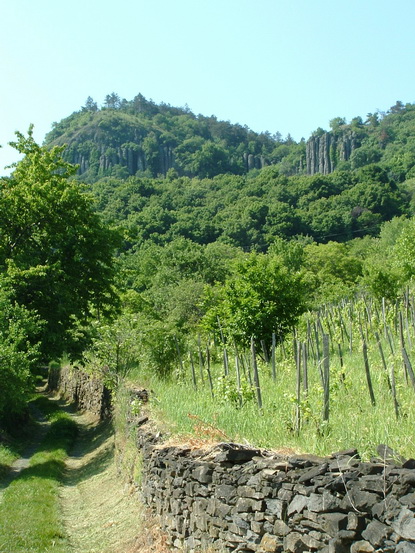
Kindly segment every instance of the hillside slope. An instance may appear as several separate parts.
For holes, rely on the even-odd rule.
[[[366,120],[356,116],[349,124],[341,116],[330,120],[330,131],[319,128],[305,141],[295,142],[289,134],[284,140],[278,132],[272,135],[268,132],[256,133],[246,126],[218,120],[215,116],[194,115],[188,107],[181,108],[162,103],[158,105],[139,94],[131,101],[122,100],[115,93],[108,95],[101,109],[90,97],[82,108],[53,126],[45,141],[47,145],[66,144],[66,160],[79,165],[79,172],[84,181],[91,182],[105,176],[124,178],[134,175],[151,177],[164,176],[171,170],[179,176],[210,178],[222,173],[241,174],[275,164],[282,175],[330,173],[336,170],[355,170],[372,163],[379,163],[393,174],[393,178],[401,182],[412,175],[415,164],[415,105],[398,102],[386,112],[369,113]]]

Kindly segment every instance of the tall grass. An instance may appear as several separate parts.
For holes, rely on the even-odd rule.
[[[412,415],[415,404],[415,393],[403,364],[398,325],[394,319],[398,312],[394,305],[382,314],[380,306],[371,305],[370,309],[362,301],[319,313],[317,323],[312,314],[305,317],[295,334],[296,343],[303,341],[309,349],[307,380],[303,378],[298,395],[293,336],[276,349],[276,380],[272,378],[272,364],[259,360],[258,366],[263,408],[258,407],[248,373],[243,377],[242,388],[238,390],[236,366],[230,360],[228,377],[224,375],[220,348],[212,348],[211,355],[217,362],[211,365],[214,392],[213,399],[206,378],[204,385],[199,377],[196,390],[190,363],[184,364],[184,369],[178,365],[177,374],[168,380],[141,374],[136,376],[154,390],[153,412],[173,433],[197,435],[202,438],[214,437],[221,440],[231,440],[274,449],[291,448],[296,451],[324,455],[346,448],[356,447],[365,459],[376,454],[376,447],[384,442],[405,457],[415,457],[415,444]],[[319,346],[310,342],[317,335],[309,330],[314,326],[322,334],[330,335],[329,385],[329,419],[324,421],[323,359],[321,336]],[[414,319],[407,317],[404,327],[406,347],[410,358],[415,358]],[[390,385],[392,375],[396,383],[396,393],[399,406],[398,418]],[[372,395],[368,387],[367,371],[369,369]],[[377,339],[377,332],[382,346],[383,360]],[[364,344],[367,344],[367,358],[363,356]],[[385,323],[392,335],[387,338]]]

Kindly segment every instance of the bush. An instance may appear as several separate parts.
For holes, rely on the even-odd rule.
[[[4,422],[8,419],[21,415],[26,407],[26,403],[34,387],[34,379],[32,375],[32,370],[38,358],[39,347],[30,343],[31,337],[38,332],[40,325],[36,317],[24,308],[10,302],[6,291],[0,289],[0,387],[1,391],[0,398],[0,421]]]

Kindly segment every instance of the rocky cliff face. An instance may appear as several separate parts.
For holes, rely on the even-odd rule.
[[[260,155],[254,156],[253,154],[249,154],[245,152],[243,155],[243,160],[246,173],[247,172],[253,169],[261,169],[267,165],[267,163],[264,156],[258,156]]]
[[[138,172],[146,171],[149,168],[155,175],[159,174],[166,175],[170,168],[176,168],[175,161],[174,150],[172,146],[160,145],[158,153],[154,161],[151,163],[146,156],[139,143],[134,145],[122,145],[116,148],[109,149],[105,144],[97,144],[95,157],[92,152],[88,155],[75,151],[68,155],[68,159],[71,163],[79,165],[79,174],[81,175],[87,172],[91,166],[91,162],[98,156],[98,170],[100,174],[105,174],[115,166],[125,167],[130,175],[134,175]],[[246,172],[255,169],[261,169],[268,164],[264,156],[243,153],[243,165]]]
[[[109,149],[105,144],[97,144],[94,152],[87,154],[75,151],[67,155],[71,163],[79,165],[79,174],[84,174],[90,168],[96,157],[98,157],[98,171],[103,174],[107,172],[113,167],[118,165],[126,168],[129,175],[134,175],[139,171],[144,171],[149,167],[149,163],[144,152],[138,143],[135,147],[123,145],[116,148]],[[158,173],[165,175],[169,169],[174,166],[174,162],[173,149],[168,146],[160,146],[159,151],[158,158],[155,164],[158,168]]]
[[[360,146],[360,141],[355,132],[348,130],[340,134],[336,134],[329,132],[320,135],[312,136],[308,141],[306,145],[306,171],[308,175],[313,175],[317,173],[328,174],[332,172],[336,169],[338,163],[342,161],[348,161],[353,151]]]

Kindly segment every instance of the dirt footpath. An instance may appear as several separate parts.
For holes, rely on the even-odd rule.
[[[114,440],[109,423],[99,424],[90,414],[71,414],[79,427],[79,435],[67,463],[66,475],[60,493],[62,514],[64,525],[74,551],[78,553],[131,553],[142,550],[140,546],[143,521],[143,509],[137,495],[130,492],[117,475],[114,459]]]
[[[155,519],[148,516],[135,488],[125,483],[117,472],[117,464],[114,457],[114,434],[110,422],[101,423],[93,416],[87,413],[75,412],[72,407],[57,397],[44,392],[50,401],[55,402],[73,418],[77,425],[79,431],[70,456],[66,461],[66,469],[59,493],[61,517],[66,535],[70,544],[70,553],[169,553]],[[39,447],[51,425],[36,408],[32,405],[32,416],[38,423],[31,441],[21,458],[16,460],[9,474],[0,485],[0,503],[2,500],[2,492],[19,473],[28,466],[32,456]]]

